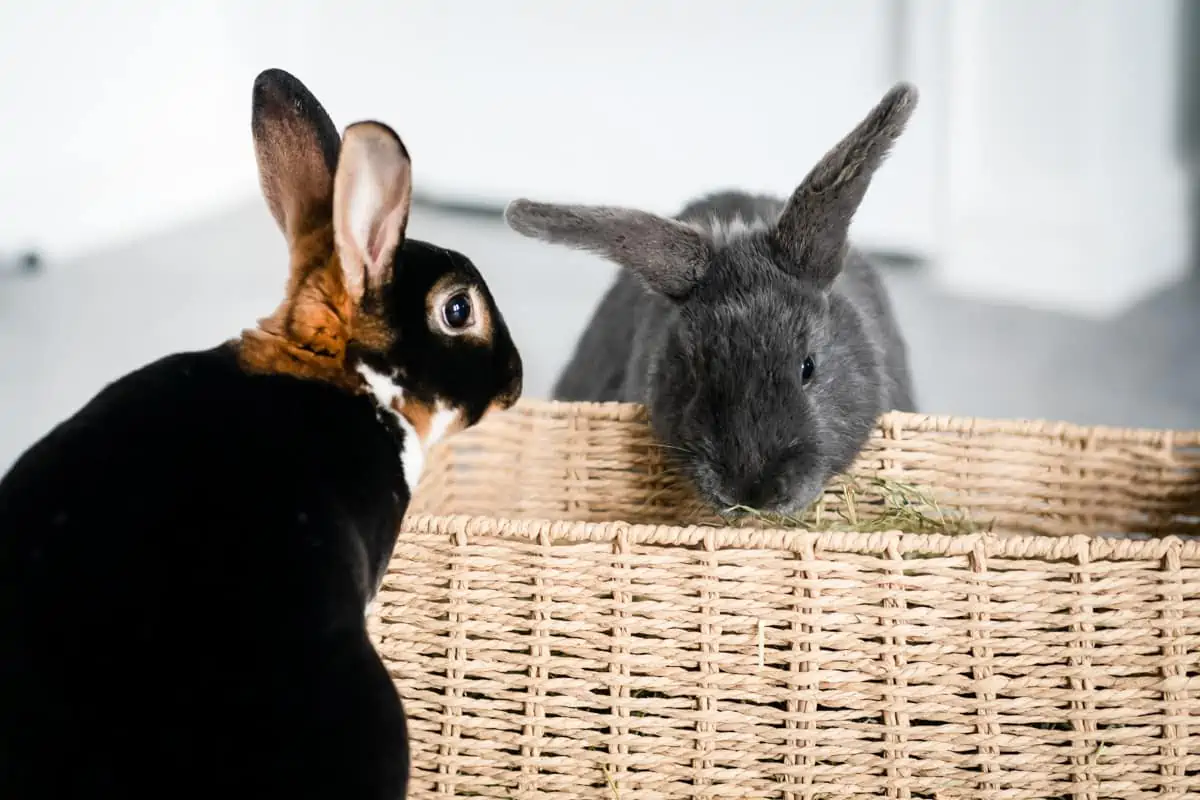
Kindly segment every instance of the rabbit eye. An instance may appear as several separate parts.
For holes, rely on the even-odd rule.
[[[813,376],[815,369],[815,363],[812,356],[807,356],[803,363],[801,373],[802,383],[808,383]]]
[[[443,317],[447,325],[453,329],[461,329],[467,326],[471,320],[471,303],[466,293],[458,293],[447,300],[443,307]]]

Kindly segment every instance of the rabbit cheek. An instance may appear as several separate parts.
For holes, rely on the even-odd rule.
[[[824,481],[811,480],[793,488],[791,496],[784,502],[780,504],[778,513],[787,514],[797,514],[803,512],[817,500],[824,493]]]
[[[785,514],[793,514],[802,512],[822,495],[829,478],[825,460],[819,450],[807,448],[790,459],[781,471],[779,484],[780,492],[774,504],[774,511]]]
[[[485,414],[495,411],[504,411],[513,407],[523,394],[523,363],[518,350],[512,343],[508,342],[507,347],[509,355],[504,367],[500,371],[500,381],[504,384],[504,388],[492,400]]]
[[[457,377],[454,383],[443,389],[443,393],[455,397],[464,408],[462,427],[476,424],[490,412],[510,409],[521,396],[523,385],[523,366],[521,358],[495,305],[481,285],[463,282],[457,275],[449,275],[435,283],[427,296],[426,315],[428,328],[446,347],[444,362]],[[467,317],[458,317],[452,326],[446,312],[449,306],[466,301],[471,311]]]

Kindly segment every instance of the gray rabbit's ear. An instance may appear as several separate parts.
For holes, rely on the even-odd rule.
[[[900,82],[892,88],[866,117],[813,168],[792,195],[778,221],[776,231],[777,241],[803,276],[828,286],[840,272],[852,220],[863,199],[874,174],[905,127],[917,103],[918,93],[914,86]]]
[[[617,207],[549,204],[520,199],[509,204],[505,211],[505,220],[514,231],[529,237],[601,255],[632,271],[652,290],[674,299],[683,298],[704,274],[709,260],[710,244],[699,232],[681,223],[645,212]]]

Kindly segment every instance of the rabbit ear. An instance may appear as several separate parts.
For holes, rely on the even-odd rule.
[[[388,280],[396,250],[403,241],[410,211],[412,188],[410,158],[402,141],[392,128],[382,123],[369,121],[352,124],[346,130],[334,188],[334,231],[336,244],[345,275],[347,291],[355,301],[360,300],[368,287],[379,287]]]
[[[892,88],[866,117],[813,168],[791,197],[777,222],[776,235],[778,243],[789,256],[796,269],[826,285],[832,282],[840,271],[852,219],[863,199],[874,174],[903,130],[917,102],[917,89],[906,83],[899,83]]]
[[[595,253],[613,261],[637,274],[649,288],[668,297],[679,299],[688,293],[705,271],[709,258],[709,244],[701,234],[681,223],[645,212],[617,207],[547,204],[520,199],[508,204],[504,218],[511,228],[522,235]]]
[[[338,131],[322,106],[301,82],[281,69],[269,69],[259,74],[254,82],[252,97],[252,129],[261,187],[268,206],[291,247],[304,235],[329,222],[333,182],[340,144]]]

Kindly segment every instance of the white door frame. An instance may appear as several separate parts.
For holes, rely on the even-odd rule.
[[[1096,0],[1050,3],[1040,0],[894,0],[905,5],[906,76],[922,88],[922,114],[933,118],[936,186],[932,245],[933,273],[942,286],[973,295],[1098,317],[1116,315],[1148,294],[1171,284],[1186,272],[1189,253],[1186,182],[1176,141],[1180,14],[1177,0]]]

